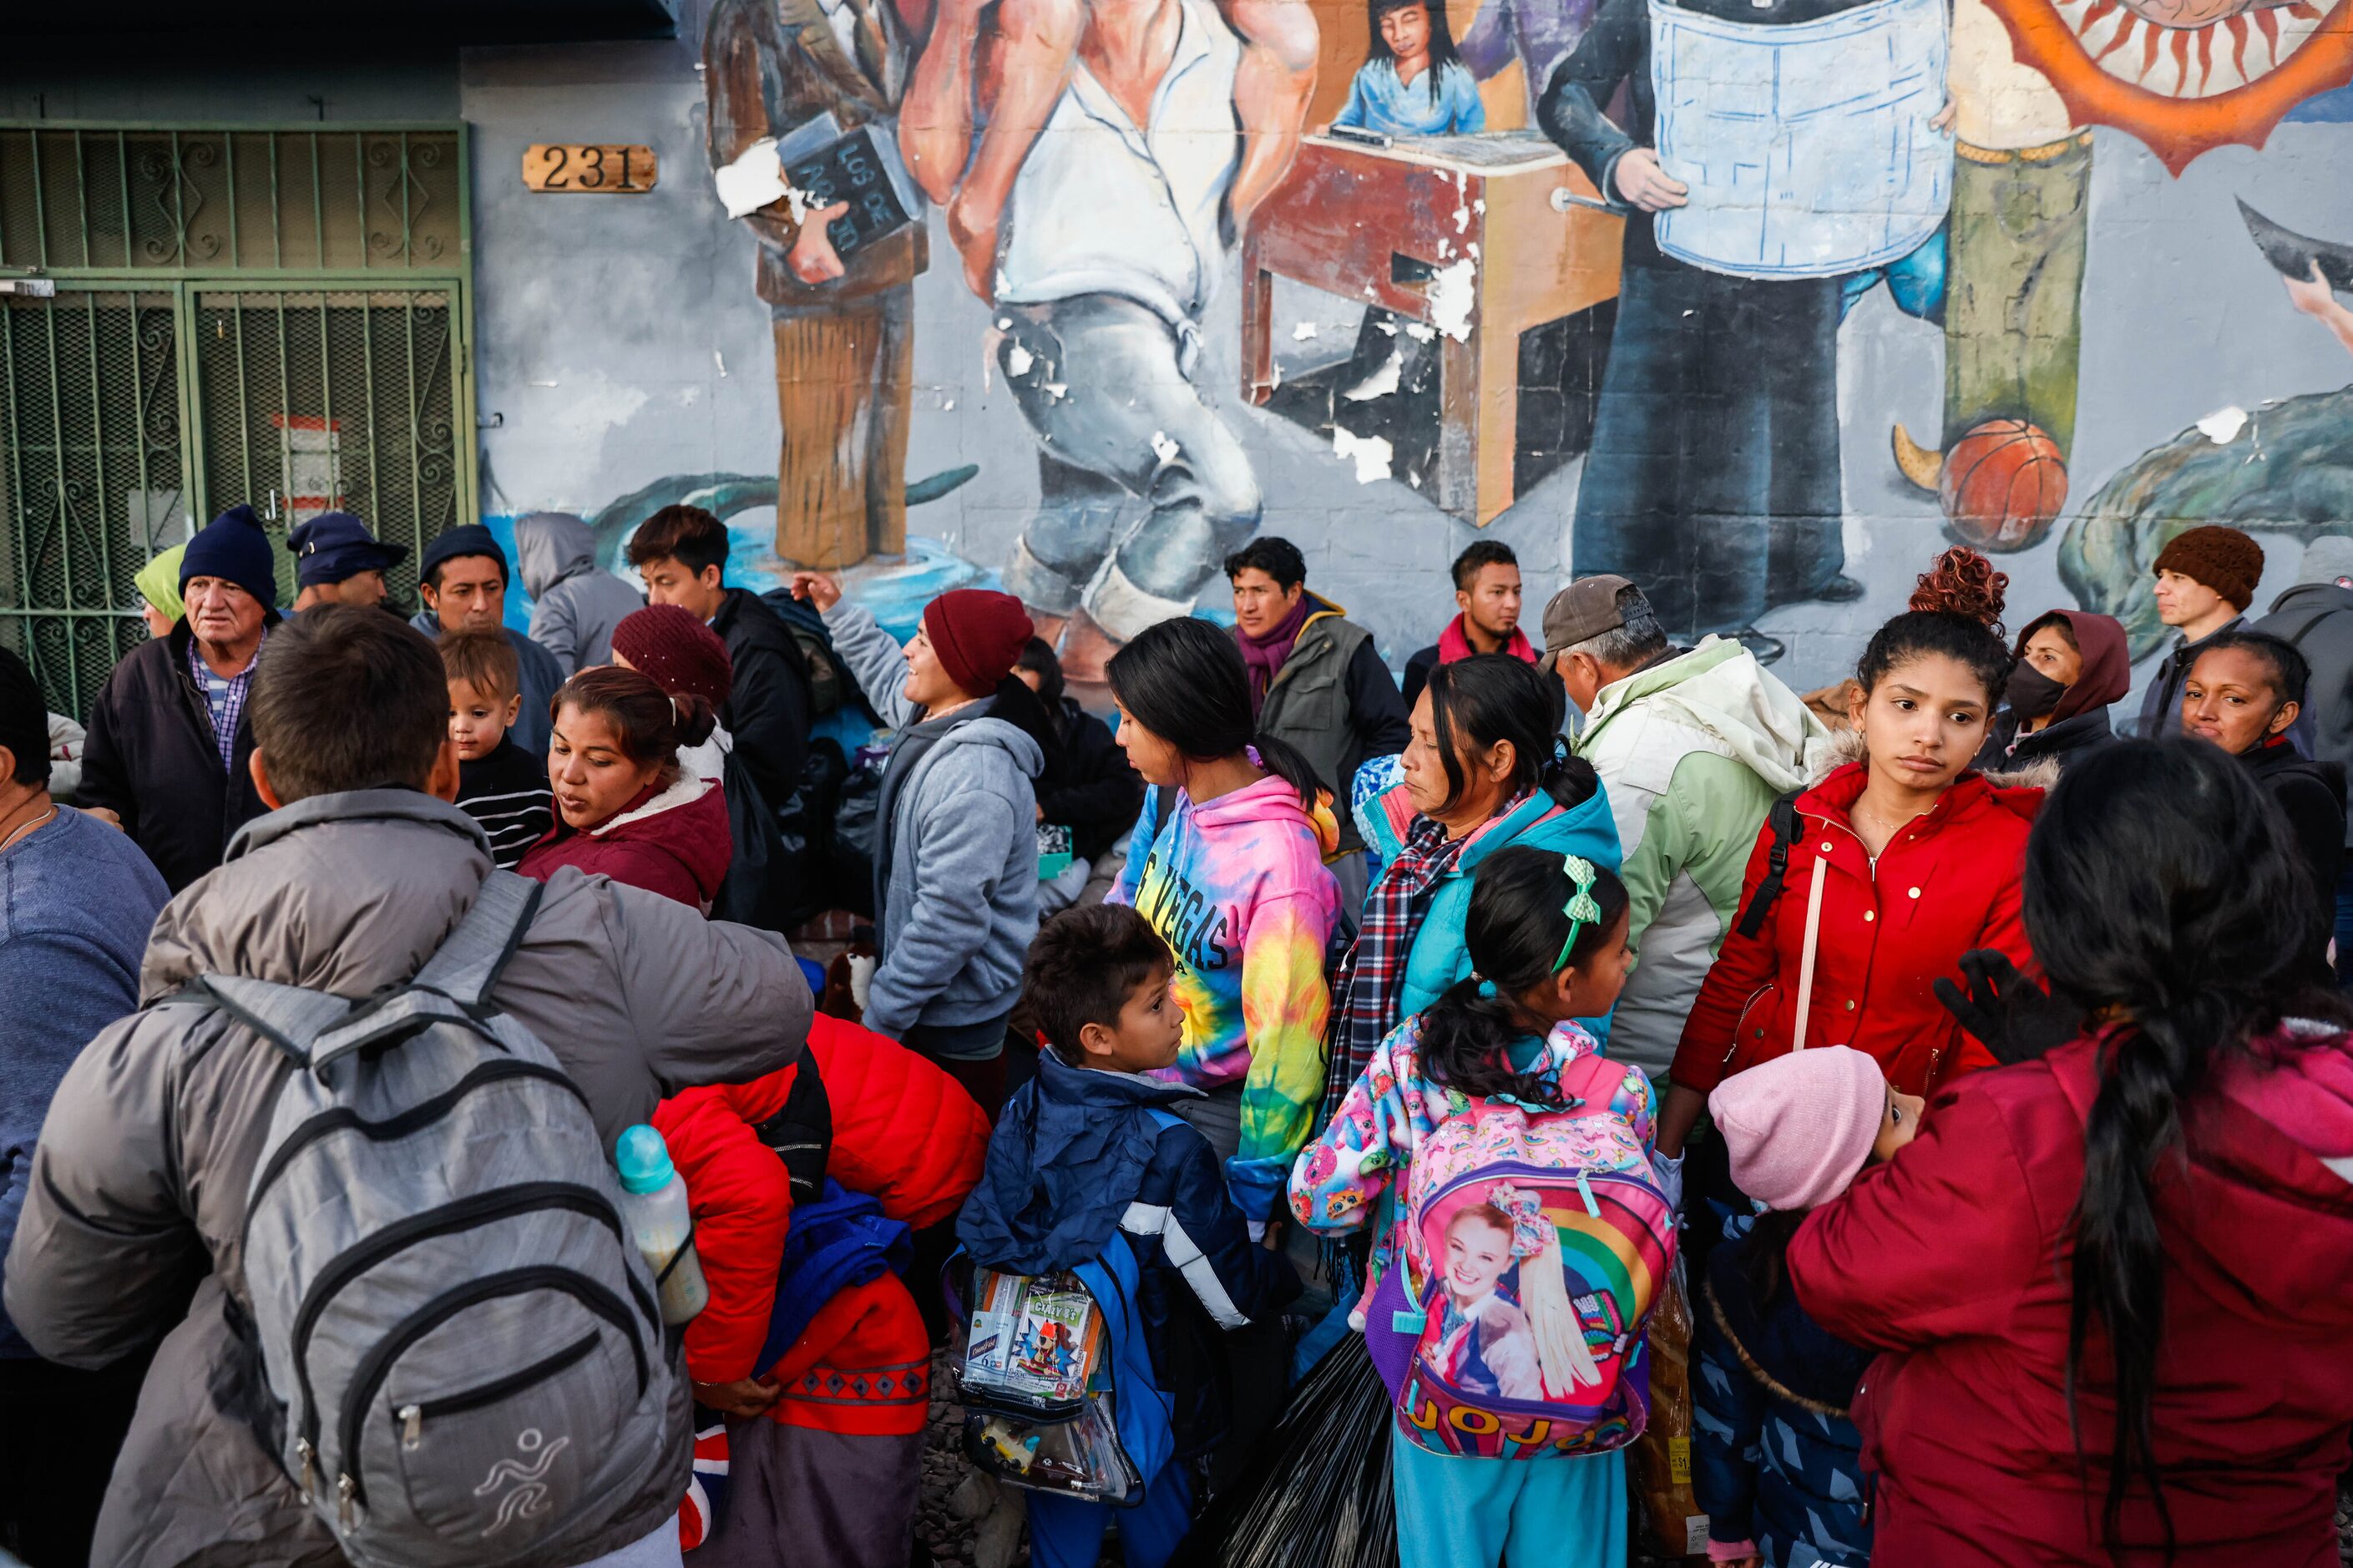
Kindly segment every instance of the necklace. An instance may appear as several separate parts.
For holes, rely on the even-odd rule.
[[[1935,808],[1933,803],[1930,807],[1907,818],[1903,822],[1892,822],[1863,805],[1859,796],[1854,805],[1862,815],[1893,835],[1930,814]]]
[[[58,809],[53,804],[43,816],[21,825],[4,837],[0,837],[0,850],[5,850],[19,838],[58,816]]]

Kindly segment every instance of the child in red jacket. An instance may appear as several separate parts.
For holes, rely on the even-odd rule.
[[[821,1014],[814,1020],[804,1062],[745,1084],[696,1089],[662,1102],[654,1120],[688,1188],[711,1303],[686,1331],[685,1352],[698,1402],[726,1415],[728,1482],[723,1510],[696,1561],[726,1568],[821,1563],[831,1568],[902,1568],[909,1560],[930,1391],[928,1333],[896,1267],[904,1266],[904,1232],[952,1215],[979,1177],[990,1129],[977,1104],[943,1069],[878,1035]]]
[[[1994,948],[2026,973],[2034,965],[2021,915],[2023,850],[2042,791],[1996,786],[1970,769],[2010,675],[2010,649],[1987,624],[2000,614],[2001,579],[1980,556],[1955,549],[1922,581],[1911,610],[1881,626],[1861,658],[1853,715],[1868,760],[1844,765],[1799,797],[1778,893],[1753,932],[1747,926],[1777,854],[1776,828],[1767,823],[1748,862],[1741,910],[1686,1019],[1657,1137],[1659,1152],[1675,1163],[1708,1095],[1725,1078],[1793,1049],[1809,946],[1814,950],[1804,1045],[1847,1045],[1873,1058],[1898,1092],[1926,1097],[1959,1074],[1995,1065],[1985,1047],[1965,1036],[1933,988],[1940,977],[1959,981],[1962,954]]]

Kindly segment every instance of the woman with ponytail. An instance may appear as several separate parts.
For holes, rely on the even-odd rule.
[[[1338,852],[1339,834],[1327,795],[1303,758],[1286,743],[1253,734],[1247,668],[1232,637],[1207,622],[1186,616],[1150,626],[1111,658],[1107,673],[1120,717],[1117,742],[1148,789],[1125,865],[1107,898],[1140,911],[1172,950],[1184,1037],[1178,1061],[1164,1075],[1206,1091],[1206,1100],[1177,1106],[1225,1160],[1229,1189],[1255,1231],[1277,1213],[1293,1156],[1308,1137],[1321,1080],[1321,1047],[1329,1009],[1324,962],[1338,916],[1339,889],[1324,860]]]
[[[1518,1403],[1590,1407],[1596,1353],[1567,1284],[1556,1229],[1529,1200],[1546,1173],[1514,1164],[1530,1181],[1491,1186],[1485,1203],[1465,1203],[1444,1226],[1443,1250],[1411,1218],[1434,1194],[1459,1191],[1464,1118],[1472,1139],[1501,1107],[1525,1118],[1516,1149],[1575,1149],[1579,1172],[1649,1174],[1653,1106],[1648,1079],[1639,1068],[1609,1063],[1581,1019],[1608,1015],[1630,968],[1627,891],[1613,873],[1578,857],[1518,845],[1485,856],[1468,893],[1461,935],[1472,970],[1378,1044],[1322,1136],[1302,1154],[1290,1180],[1293,1212],[1304,1226],[1328,1235],[1373,1228],[1372,1278],[1407,1268],[1405,1294],[1439,1319],[1431,1362],[1458,1388]],[[1431,1453],[1389,1424],[1401,1568],[1623,1568],[1627,1552],[1624,1452],[1511,1458]],[[1642,1322],[1618,1325],[1640,1343]]]
[[[1684,1026],[1660,1130],[1661,1150],[1676,1159],[1710,1092],[1728,1076],[1792,1049],[1802,1016],[1806,1046],[1848,1045],[1873,1058],[1897,1092],[1926,1097],[1958,1073],[1993,1065],[1993,1057],[1939,1003],[1934,982],[1960,976],[1959,959],[1974,950],[1996,950],[2022,970],[2033,962],[2020,918],[2021,856],[2042,790],[1997,786],[1972,769],[2010,671],[2011,657],[1998,626],[2006,579],[1974,552],[1954,549],[1921,579],[1910,609],[1883,625],[1866,645],[1851,693],[1851,718],[1865,756],[1835,770],[1765,824],[1747,865],[1739,910]]]
[[[2024,920],[2056,999],[2088,1020],[2081,1036],[2033,1061],[1967,1079],[1932,1105],[1916,1142],[1811,1215],[1789,1245],[1787,1266],[1800,1302],[1832,1334],[1883,1352],[1865,1384],[1879,1559],[1891,1563],[2159,1564],[2334,1568],[2339,1560],[2332,1513],[2353,1423],[2353,1048],[2337,995],[2306,984],[2306,956],[2320,922],[2288,824],[2241,763],[2202,742],[2125,741],[2073,761],[2033,830],[2026,858]]]
[[[1615,873],[1622,858],[1615,824],[1591,764],[1562,754],[1556,736],[1565,700],[1560,684],[1507,654],[1477,655],[1434,668],[1414,706],[1398,784],[1357,807],[1356,816],[1381,869],[1366,898],[1361,930],[1334,987],[1335,1020],[1324,1086],[1324,1110],[1332,1114],[1384,1037],[1471,973],[1464,930],[1474,875],[1488,858],[1514,844],[1578,857]],[[1606,1040],[1606,1019],[1597,1014],[1587,1023]]]
[[[733,854],[728,816],[719,779],[700,777],[680,766],[679,750],[700,746],[711,737],[715,722],[712,703],[697,694],[669,695],[649,676],[616,666],[586,669],[565,683],[551,701],[553,724],[548,769],[557,821],[549,834],[525,854],[517,870],[543,881],[566,864],[676,900],[708,914]]]

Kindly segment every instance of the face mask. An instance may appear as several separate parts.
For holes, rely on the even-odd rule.
[[[2053,710],[2068,688],[2047,677],[2031,665],[2021,662],[2012,672],[2007,687],[2008,704],[2014,714],[2022,719],[2044,718]]]

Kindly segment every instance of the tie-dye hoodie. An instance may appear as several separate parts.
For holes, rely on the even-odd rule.
[[[1322,1087],[1324,1038],[1330,1005],[1325,973],[1326,950],[1340,910],[1337,883],[1322,862],[1338,845],[1337,825],[1325,801],[1307,812],[1287,781],[1271,776],[1202,805],[1176,792],[1168,822],[1156,820],[1161,791],[1148,796],[1124,869],[1107,898],[1136,908],[1169,944],[1178,962],[1176,988],[1184,1016],[1184,1040],[1177,1063],[1158,1076],[1207,1089],[1241,1081],[1239,1151],[1227,1165],[1228,1186],[1247,1217],[1262,1221],[1276,1212],[1294,1152],[1306,1142]]]

